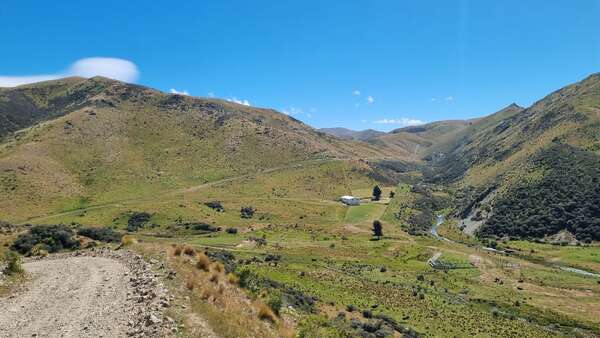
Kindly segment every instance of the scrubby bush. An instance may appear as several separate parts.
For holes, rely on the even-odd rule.
[[[70,228],[64,225],[39,225],[31,227],[27,233],[18,236],[16,240],[12,243],[12,248],[22,254],[29,254],[34,247],[39,244],[44,246],[46,251],[51,253],[66,249],[75,249],[79,248],[80,243],[73,238],[74,233]]]
[[[249,219],[253,217],[256,210],[252,207],[250,206],[246,206],[248,207],[242,207],[240,211],[240,217],[245,219]]]
[[[271,289],[269,293],[267,300],[267,304],[272,310],[275,314],[279,315],[280,310],[282,306],[282,296],[281,292],[277,289]]]
[[[131,232],[133,232],[137,231],[145,226],[150,220],[152,216],[152,215],[146,212],[134,212],[129,216],[128,221],[127,230]]]
[[[219,212],[223,212],[225,211],[220,201],[210,201],[210,202],[203,203],[208,207]]]
[[[7,275],[11,275],[23,272],[23,270],[21,264],[21,258],[16,252],[9,250],[7,251],[6,251],[3,258],[6,264],[3,272]]]
[[[379,186],[375,186],[373,189],[372,196],[372,200],[377,201],[379,201],[381,197],[382,191]]]
[[[238,229],[236,228],[230,227],[232,228],[227,228],[226,231],[227,233],[232,234],[236,234],[238,233]]]
[[[122,234],[109,228],[95,227],[88,227],[84,228],[80,228],[77,232],[78,235],[87,237],[96,240],[104,242],[113,242],[117,243],[120,242],[123,236]]]
[[[220,227],[216,227],[210,224],[199,222],[197,223],[185,223],[184,225],[186,229],[189,229],[194,231],[211,232],[217,232],[221,230],[221,228]]]
[[[382,224],[379,220],[375,220],[373,223],[373,229],[372,227],[373,236],[377,238],[377,240],[380,240],[383,235],[383,231]]]
[[[544,176],[534,182],[522,181],[500,195],[495,199],[491,216],[477,233],[481,237],[498,237],[539,238],[557,233],[565,229],[574,234],[578,240],[586,242],[600,239],[600,157],[594,153],[582,150],[566,144],[557,143],[533,156],[531,160],[535,163],[535,168],[544,168]]]

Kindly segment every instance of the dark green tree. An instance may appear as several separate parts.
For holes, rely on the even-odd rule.
[[[395,197],[395,192],[394,191],[390,191],[389,196],[390,200],[391,199]]]
[[[379,186],[376,185],[373,189],[373,193],[372,193],[374,202],[375,201],[379,201],[381,197],[382,191]]]
[[[378,238],[376,239],[379,240],[380,240],[383,235],[383,231],[382,224],[379,220],[375,220],[373,223],[373,229],[372,227],[373,236]]]

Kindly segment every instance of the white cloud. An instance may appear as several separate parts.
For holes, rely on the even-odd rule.
[[[244,99],[237,99],[236,97],[232,97],[234,98],[227,99],[227,101],[235,103],[242,105],[249,106],[251,106],[251,104],[248,100]]]
[[[0,76],[0,87],[12,87],[25,84],[56,79],[71,76],[91,77],[96,76],[102,76],[121,81],[135,83],[139,77],[139,71],[137,66],[132,62],[127,60],[115,58],[92,57],[78,60],[70,66],[67,70],[53,74],[49,74],[25,76]]]
[[[412,126],[424,124],[425,122],[421,120],[411,118],[407,118],[389,119],[386,118],[378,120],[372,122],[374,123],[379,124],[396,124],[404,127],[407,126]]]
[[[216,95],[212,92],[209,92],[208,95],[209,97],[214,98],[215,96]]]
[[[102,76],[126,82],[136,82],[139,77],[139,71],[136,65],[132,62],[127,60],[115,58],[110,58],[94,57],[92,58],[87,58],[76,61],[70,68],[69,73],[70,75],[86,77]]]
[[[170,93],[175,94],[188,96],[190,95],[188,91],[187,90],[179,91],[173,88],[171,88],[170,91]]]
[[[51,75],[35,75],[33,76],[0,76],[0,87],[12,87],[30,83],[40,82],[44,81],[53,80],[58,78],[61,76]]]
[[[292,116],[292,115],[296,115],[303,114],[303,110],[298,108],[292,107],[288,108],[290,109],[285,109],[282,111],[284,114]]]
[[[351,93],[356,96],[360,96],[361,94],[360,90],[355,90]]]
[[[373,96],[369,96],[367,97],[367,101],[369,104],[373,104],[375,101],[375,100]]]
[[[453,101],[454,99],[454,97],[452,96],[445,96],[447,97],[439,98],[435,98],[437,97],[430,98],[431,103],[432,102],[441,101],[441,100],[446,101]]]
[[[365,119],[361,120],[361,123],[365,123],[369,122]]]

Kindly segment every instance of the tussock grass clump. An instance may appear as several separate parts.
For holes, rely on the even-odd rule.
[[[257,307],[258,307],[258,318],[262,320],[266,320],[272,322],[272,323],[276,323],[277,319],[277,317],[271,308],[267,305],[263,303],[259,303]]]
[[[121,245],[124,246],[129,246],[137,243],[137,241],[134,237],[126,235],[121,238]]]
[[[173,255],[176,256],[181,256],[182,252],[182,248],[178,246],[175,246],[173,250]]]
[[[239,277],[236,275],[232,273],[229,273],[227,276],[227,280],[230,284],[234,285],[238,285],[239,281]]]
[[[190,276],[186,281],[185,285],[188,290],[192,291],[195,287],[196,283],[195,278],[195,276]]]
[[[218,273],[224,273],[224,265],[220,262],[216,262],[212,264],[212,270]]]
[[[210,259],[203,253],[199,253],[197,256],[196,264],[195,264],[197,269],[202,270],[208,272],[210,269]]]
[[[23,269],[21,265],[21,258],[16,252],[9,250],[5,253],[4,258],[5,262],[6,260],[6,266],[4,270],[4,273],[8,275],[18,274],[23,272]]]
[[[215,284],[219,282],[220,278],[220,274],[217,272],[213,272],[210,277],[210,279],[209,277],[210,282],[215,283]]]
[[[214,287],[204,287],[200,295],[203,300],[208,300],[214,302],[219,302],[223,299],[222,298],[221,296],[223,292],[219,289],[215,289]]]
[[[193,256],[196,255],[196,251],[191,247],[187,246],[183,249],[183,253],[189,256]]]

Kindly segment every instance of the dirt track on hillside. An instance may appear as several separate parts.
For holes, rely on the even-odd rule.
[[[25,263],[24,267],[31,279],[21,290],[6,298],[0,298],[0,337],[89,337],[164,336],[164,322],[159,304],[168,299],[142,260],[133,254],[123,255],[124,259],[117,259],[109,256],[120,255],[111,253],[103,256],[77,256],[73,255],[33,261]]]

